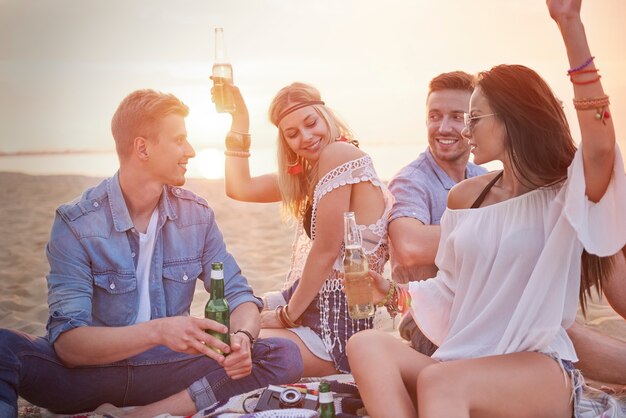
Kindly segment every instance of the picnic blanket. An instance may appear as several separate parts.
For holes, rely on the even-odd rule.
[[[253,412],[257,402],[264,388],[235,396],[226,401],[219,402],[194,414],[191,418],[307,418],[317,417],[318,413],[314,410],[304,409],[281,409]],[[600,390],[584,385],[581,399],[577,408],[577,416],[581,418],[626,418],[626,395],[612,396]],[[324,377],[331,383],[331,389],[334,393],[335,410],[337,418],[347,418],[368,417],[362,401],[358,393],[358,389],[351,375],[335,375]],[[100,414],[94,412],[71,415],[56,415],[45,411],[40,417],[45,418],[114,418],[114,415]],[[298,388],[310,394],[316,394],[321,379],[307,379],[296,385],[284,385]],[[154,418],[182,418],[167,413]]]

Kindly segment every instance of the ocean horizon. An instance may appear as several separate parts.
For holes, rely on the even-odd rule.
[[[94,177],[109,177],[117,170],[118,160],[115,151],[69,150],[71,151],[25,151],[0,154],[0,172],[14,172],[32,175],[80,175]],[[365,152],[371,155],[377,172],[382,180],[388,181],[403,167],[415,159],[427,146],[426,141],[418,141],[410,145],[391,144],[385,145],[362,146]],[[224,175],[224,161],[223,150],[215,148],[196,149],[196,157],[190,160],[188,167],[187,178],[216,179],[222,179]],[[276,171],[276,163],[275,150],[269,148],[251,149],[252,155],[250,161],[251,175],[259,175]]]

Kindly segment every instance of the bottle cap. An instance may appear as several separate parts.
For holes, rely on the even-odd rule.
[[[216,262],[211,264],[211,268],[212,268],[210,277],[212,278],[210,279],[224,279],[223,264],[222,262]]]

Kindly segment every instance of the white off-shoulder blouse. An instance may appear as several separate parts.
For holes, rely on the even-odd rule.
[[[582,150],[578,150],[568,170],[568,178],[558,185],[538,189],[508,200],[476,209],[446,210],[441,221],[441,236],[436,261],[439,271],[436,277],[420,282],[410,282],[409,289],[412,299],[411,313],[424,334],[440,347],[432,357],[442,361],[471,358],[526,351],[553,353],[565,360],[577,361],[575,350],[565,330],[574,322],[577,308],[583,247],[592,254],[607,256],[617,253],[626,243],[626,182],[621,154],[617,146],[611,182],[600,202],[594,203],[586,198]]]

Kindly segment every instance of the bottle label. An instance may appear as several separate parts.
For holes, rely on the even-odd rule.
[[[211,279],[222,280],[224,279],[224,274],[223,270],[212,270],[211,273]]]
[[[332,403],[333,401],[333,392],[319,392],[319,402],[322,403]]]

